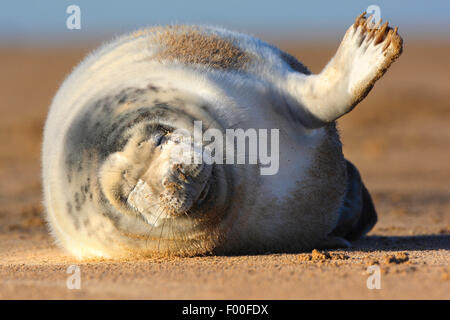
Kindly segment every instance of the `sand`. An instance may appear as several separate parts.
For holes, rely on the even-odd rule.
[[[87,52],[86,48],[64,49],[0,48],[0,262],[0,299],[106,298],[145,299],[325,299],[343,298],[360,299],[450,299],[450,103],[450,67],[448,63],[450,45],[405,39],[405,52],[358,107],[339,121],[346,156],[358,167],[373,197],[380,220],[366,238],[357,241],[350,250],[317,251],[294,254],[271,254],[247,256],[211,256],[205,257],[116,261],[99,260],[79,262],[54,245],[43,221],[39,163],[42,127],[52,97],[64,78]],[[296,46],[286,40],[281,46],[299,58],[315,72],[319,72],[331,56],[339,43]],[[81,290],[67,289],[67,267],[73,264],[79,265],[81,272]],[[379,266],[381,289],[367,289],[368,266]]]

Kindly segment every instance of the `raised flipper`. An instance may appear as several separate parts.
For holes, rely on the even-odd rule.
[[[354,165],[350,162],[346,160],[347,167],[348,183],[344,202],[339,212],[340,216],[337,226],[330,235],[332,237],[339,237],[351,241],[356,240],[371,230],[377,221],[377,215],[370,195],[363,183],[360,174]]]
[[[335,120],[352,110],[368,93],[375,83],[386,71],[393,62],[402,53],[402,39],[397,33],[397,28],[391,29],[386,22],[384,25],[371,27],[371,18],[366,19],[363,13],[347,31],[335,55],[319,75],[307,75],[297,72],[293,72],[288,75],[285,87],[290,97],[289,102],[292,107],[302,113],[303,124],[310,128],[319,128]]]

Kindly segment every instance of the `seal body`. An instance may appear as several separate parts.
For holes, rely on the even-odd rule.
[[[43,183],[47,220],[52,233],[59,244],[77,257],[123,257],[137,255],[273,252],[303,250],[317,247],[347,245],[346,234],[364,234],[374,223],[375,212],[369,196],[353,166],[344,159],[334,120],[354,107],[379,75],[396,58],[395,41],[373,57],[390,53],[379,59],[379,67],[369,75],[360,75],[344,64],[354,62],[352,43],[384,47],[391,30],[377,31],[383,38],[375,45],[360,17],[349,30],[336,56],[338,61],[326,67],[321,75],[313,75],[297,60],[277,48],[252,37],[217,28],[193,26],[174,26],[145,29],[122,37],[104,46],[85,59],[63,83],[52,103],[45,127],[43,149]],[[194,132],[194,121],[202,122],[202,132],[211,129],[223,134],[228,129],[250,130],[279,129],[277,170],[274,174],[261,175],[262,163],[181,163],[174,160],[172,151],[178,146],[192,144],[176,137],[176,131]]]

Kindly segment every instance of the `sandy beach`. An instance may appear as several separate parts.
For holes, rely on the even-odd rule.
[[[118,261],[99,260],[77,261],[55,245],[44,222],[40,178],[40,153],[43,123],[52,98],[64,78],[92,47],[66,48],[0,47],[0,299],[252,299],[450,299],[450,132],[450,46],[434,41],[405,39],[404,53],[355,110],[338,121],[346,156],[358,167],[377,208],[379,221],[368,236],[356,242],[351,249],[282,254],[239,256],[216,256]],[[294,41],[283,40],[280,46],[295,56],[314,72],[319,72],[333,54],[339,43],[293,45]],[[69,290],[66,285],[69,265],[79,265],[81,272],[81,290]],[[368,266],[379,266],[381,273],[381,289],[367,289]]]

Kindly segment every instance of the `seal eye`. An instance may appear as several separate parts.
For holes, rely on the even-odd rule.
[[[157,147],[161,145],[165,139],[166,135],[166,133],[157,133],[159,134],[155,135],[154,139],[155,143],[155,147],[156,145]]]
[[[151,123],[145,127],[144,136],[154,147],[158,147],[165,143],[167,139],[167,135],[173,130],[172,128],[167,126],[153,123]]]

